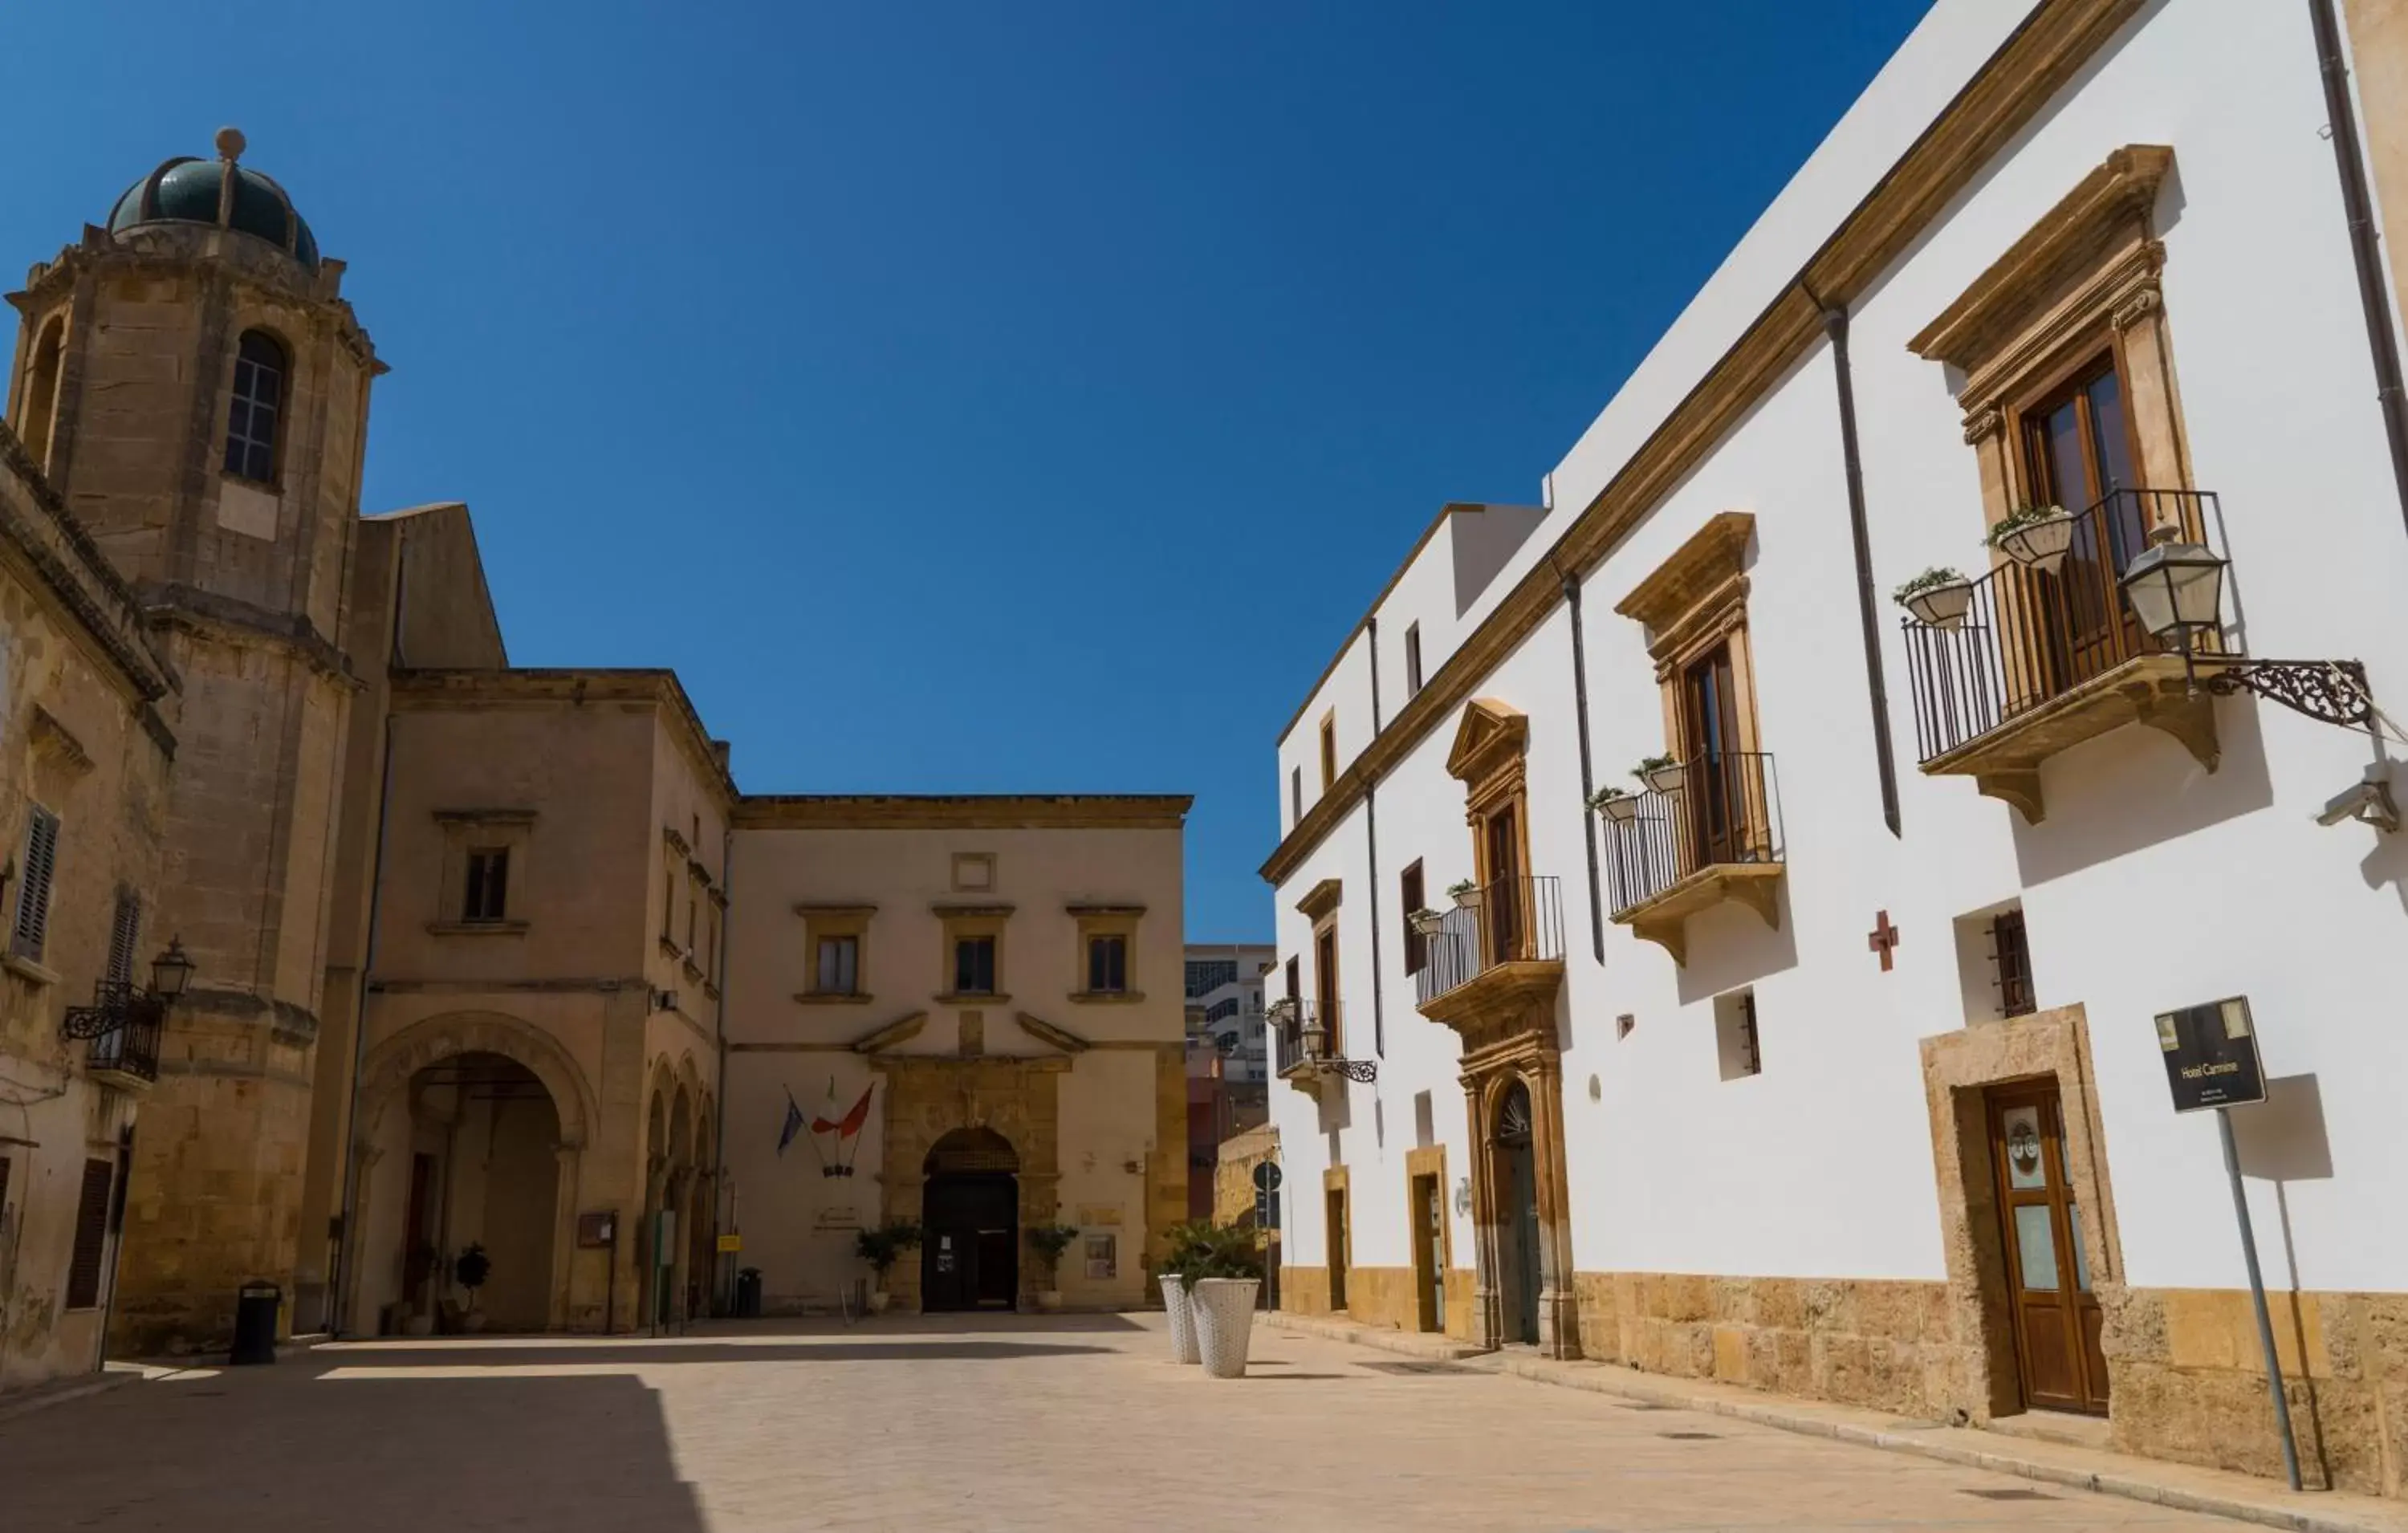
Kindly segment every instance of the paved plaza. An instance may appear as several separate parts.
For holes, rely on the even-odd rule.
[[[0,1420],[0,1526],[14,1533],[72,1529],[454,1533],[466,1529],[745,1533],[798,1528],[982,1528],[2229,1529],[2238,1525],[1679,1410],[1647,1407],[1509,1377],[1477,1365],[1430,1365],[1334,1341],[1257,1331],[1254,1376],[1222,1383],[1169,1362],[1160,1314],[765,1324],[666,1340],[472,1339],[323,1347],[265,1369],[194,1370]]]

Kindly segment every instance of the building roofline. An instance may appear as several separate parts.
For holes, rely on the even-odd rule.
[[[1179,829],[1194,801],[1189,795],[753,795],[741,797],[736,806],[733,824],[741,829],[1070,828]]]
[[[664,667],[511,667],[485,669],[407,668],[393,672],[390,692],[396,710],[408,704],[466,703],[580,706],[587,703],[647,703],[669,709],[682,724],[677,735],[694,755],[698,774],[718,787],[731,804],[741,796],[720,753],[722,742],[711,738],[676,671]]]

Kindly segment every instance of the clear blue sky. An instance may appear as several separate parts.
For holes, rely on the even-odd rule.
[[[1267,937],[1271,904],[1254,871],[1278,837],[1273,736],[1436,507],[1452,497],[1523,500],[1921,14],[1927,0],[1199,5],[1154,0],[697,4],[81,0],[8,7],[0,271],[50,255],[162,157],[202,153],[225,122],[295,197],[394,372],[377,386],[368,509],[456,497],[471,504],[512,657],[522,665],[674,666],[750,791],[1190,791],[1188,934],[1200,940]]]

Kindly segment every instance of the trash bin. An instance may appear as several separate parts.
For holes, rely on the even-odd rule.
[[[276,1360],[276,1346],[281,1294],[278,1285],[262,1282],[244,1284],[239,1291],[233,1345],[228,1360],[231,1366],[273,1364]]]
[[[757,1318],[761,1312],[762,1292],[762,1272],[757,1268],[745,1268],[740,1270],[738,1277],[735,1298],[735,1315],[739,1318]]]

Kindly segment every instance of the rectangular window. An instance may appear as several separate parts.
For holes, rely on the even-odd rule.
[[[1117,994],[1125,992],[1127,986],[1127,939],[1123,935],[1092,937],[1087,943],[1087,991],[1096,994]]]
[[[114,1166],[108,1159],[88,1158],[85,1165],[79,1201],[65,1301],[66,1309],[92,1309],[98,1305],[104,1254],[108,1232]]]
[[[1337,775],[1338,755],[1335,730],[1334,711],[1321,722],[1319,740],[1321,779],[1320,789],[1325,795],[1330,789]]]
[[[20,893],[11,938],[11,953],[38,963],[44,954],[57,855],[60,824],[58,816],[38,806],[30,808],[24,852],[20,867]]]
[[[1301,798],[1301,766],[1296,766],[1291,769],[1291,827],[1299,823],[1303,813]]]
[[[1412,916],[1426,906],[1423,863],[1417,859],[1399,874],[1400,900],[1404,921],[1403,947],[1407,974],[1417,974],[1425,967],[1426,960],[1426,938],[1415,926]]]
[[[1299,960],[1292,955],[1286,962],[1284,967],[1284,996],[1291,1004],[1300,999],[1299,979]]]
[[[819,995],[858,995],[859,974],[859,938],[853,935],[822,937],[817,943],[814,989]]]
[[[957,938],[954,944],[953,993],[960,995],[986,996],[996,994],[996,938],[990,936]]]
[[[1406,631],[1404,644],[1406,677],[1406,695],[1409,699],[1422,689],[1424,682],[1424,673],[1420,635],[1417,622],[1409,625]]]
[[[1756,1008],[1752,989],[1742,989],[1713,999],[1718,1059],[1722,1080],[1730,1081],[1759,1075],[1762,1070]]]
[[[509,852],[507,848],[471,849],[468,853],[462,921],[467,924],[499,923],[506,918],[508,888]]]
[[[2000,912],[1992,923],[1991,932],[2001,1012],[2006,1017],[2024,1015],[2036,1010],[2028,939],[2023,910],[2016,909]]]
[[[133,981],[140,916],[140,897],[130,892],[121,892],[116,904],[105,980],[112,985],[127,985]]]

